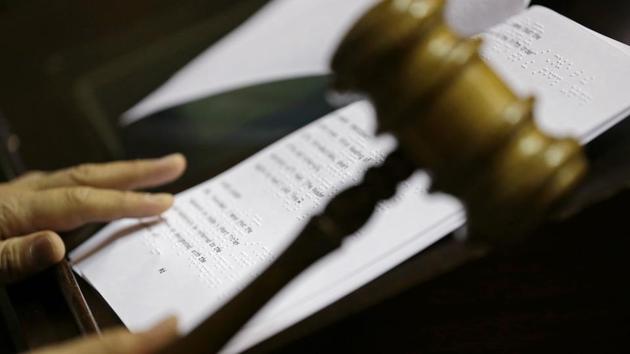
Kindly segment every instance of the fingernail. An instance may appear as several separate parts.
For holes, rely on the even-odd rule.
[[[34,265],[38,268],[41,269],[45,268],[53,264],[58,260],[53,258],[55,258],[54,246],[47,236],[41,235],[35,239],[32,243],[30,247],[30,255]]]
[[[153,332],[171,333],[177,331],[177,325],[178,321],[176,317],[174,316],[169,316],[154,326],[151,330]]]
[[[173,153],[175,154],[170,154],[165,156],[158,159],[157,162],[162,163],[170,163],[176,160],[181,160],[183,157],[183,155],[179,153]]]
[[[167,342],[179,335],[177,323],[178,323],[176,316],[170,316],[157,324],[147,331],[146,333],[157,340],[160,340],[164,342]]]
[[[166,204],[170,204],[172,203],[174,198],[171,194],[166,193],[162,193],[154,194],[149,193],[145,194],[145,199],[150,202],[153,203],[162,205]]]

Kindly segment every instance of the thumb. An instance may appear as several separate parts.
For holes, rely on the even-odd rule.
[[[63,242],[59,235],[51,231],[42,231],[28,235],[10,238],[0,242],[0,283],[5,283],[19,280],[59,262],[63,259],[65,252],[65,247]]]
[[[171,317],[163,321],[147,331],[142,333],[135,334],[131,333],[124,329],[116,329],[107,331],[101,336],[92,336],[79,339],[49,347],[30,353],[31,354],[76,354],[80,353],[99,354],[146,354],[158,352],[163,346],[176,339],[178,335],[177,328],[177,320]]]

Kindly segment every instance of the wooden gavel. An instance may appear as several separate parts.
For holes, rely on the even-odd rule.
[[[397,185],[419,168],[432,175],[433,188],[456,196],[466,207],[470,241],[503,242],[534,227],[577,186],[587,170],[587,163],[579,143],[572,139],[556,139],[545,134],[536,127],[532,117],[534,99],[519,99],[480,57],[478,50],[481,40],[462,38],[454,33],[443,20],[444,0],[387,0],[378,4],[363,16],[343,40],[332,62],[335,90],[362,93],[371,100],[377,112],[379,133],[392,133],[400,145],[380,166],[369,169],[360,185],[349,188],[335,197],[322,213],[313,217],[294,241],[268,268],[242,291],[187,336],[168,347],[161,353],[217,353],[260,308],[296,276],[318,260],[340,246],[344,238],[359,230],[370,218],[378,202],[395,194]]]

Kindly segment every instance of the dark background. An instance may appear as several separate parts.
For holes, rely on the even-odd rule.
[[[121,130],[116,123],[117,117],[167,78],[175,70],[234,27],[266,2],[262,0],[173,1],[169,0],[101,1],[58,0],[0,0],[0,111],[19,138],[22,160],[30,169],[53,169],[88,161],[98,161],[141,156],[154,156],[173,150],[184,151],[191,160],[191,170],[175,190],[214,175],[253,152],[329,109],[320,96],[326,84],[323,79],[297,80],[235,92],[198,102],[184,113],[176,109],[159,114],[149,123],[140,123]],[[516,249],[499,253],[460,269],[427,284],[423,284],[286,346],[278,352],[411,352],[629,352],[630,324],[628,273],[629,240],[625,218],[630,200],[626,192],[596,205],[567,222],[549,225]],[[7,331],[42,332],[42,337],[28,345],[38,345],[76,335],[77,330],[68,317],[63,302],[45,274],[9,290],[10,301],[17,307],[17,322],[10,323]],[[624,1],[536,1],[604,34],[630,44],[630,2]],[[211,117],[231,116],[239,122],[226,125]],[[104,314],[106,325],[116,324],[116,318]],[[41,300],[42,291],[48,291],[46,300]]]
[[[21,154],[30,169],[53,169],[88,161],[100,161],[126,157],[135,153],[134,142],[125,141],[125,132],[116,123],[119,115],[166,80],[174,71],[237,25],[264,4],[266,0],[142,0],[130,1],[118,0],[85,2],[78,0],[0,0],[0,105],[0,113],[8,119],[21,141]],[[626,24],[630,15],[630,5],[624,0],[582,1],[543,0],[533,2],[548,6],[604,34],[622,41],[630,42],[630,28]],[[273,97],[284,97],[289,91],[283,91]]]
[[[118,116],[169,77],[174,71],[237,25],[267,1],[263,0],[134,0],[86,1],[76,0],[0,0],[0,105],[0,111],[11,123],[22,142],[22,155],[29,167],[35,169],[53,169],[89,160],[100,161],[130,155],[116,122]],[[622,41],[630,42],[630,28],[626,24],[630,15],[630,5],[624,0],[576,1],[543,0],[534,2],[548,6],[602,33]]]

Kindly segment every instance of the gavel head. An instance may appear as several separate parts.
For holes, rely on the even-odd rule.
[[[534,100],[518,98],[481,58],[478,52],[481,40],[459,37],[443,20],[444,0],[387,0],[378,4],[363,16],[345,37],[335,55],[332,64],[336,90],[356,92],[366,95],[372,102],[377,112],[379,131],[392,133],[397,139],[400,147],[412,162],[432,175],[433,189],[457,196],[466,206],[469,228],[475,236],[499,237],[524,231],[535,225],[577,185],[587,170],[587,163],[579,143],[572,139],[558,139],[545,134],[536,127],[532,115]]]

